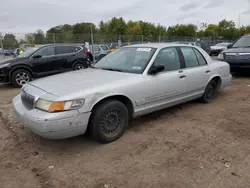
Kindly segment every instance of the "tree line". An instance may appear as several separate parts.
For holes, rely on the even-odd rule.
[[[68,24],[60,25],[48,29],[45,33],[40,29],[33,33],[26,33],[24,38],[18,41],[13,33],[8,33],[3,36],[0,33],[0,38],[5,49],[18,47],[21,44],[38,44],[70,42],[82,43],[87,41],[91,42],[91,30],[93,34],[94,42],[98,43],[111,42],[117,42],[119,39],[128,42],[151,41],[158,41],[159,37],[198,37],[210,37],[216,39],[220,38],[224,40],[233,40],[242,35],[250,33],[250,25],[237,28],[234,22],[230,20],[222,20],[217,24],[211,24],[203,23],[198,26],[194,24],[179,24],[172,26],[166,27],[159,24],[157,25],[149,22],[141,21],[131,21],[126,22],[122,17],[118,18],[115,17],[106,22],[102,21],[97,25],[87,22],[77,23],[73,25]]]

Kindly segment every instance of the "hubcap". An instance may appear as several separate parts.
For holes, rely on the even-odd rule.
[[[30,79],[29,75],[25,72],[21,72],[17,74],[16,77],[16,81],[19,85],[23,85],[29,82],[30,80]]]
[[[78,65],[76,69],[79,70],[84,69],[84,66],[83,65],[79,65],[79,67]]]
[[[120,123],[120,118],[119,111],[114,109],[112,110],[111,110],[105,114],[101,121],[101,125],[103,133],[107,136],[114,136],[118,134],[121,128]]]

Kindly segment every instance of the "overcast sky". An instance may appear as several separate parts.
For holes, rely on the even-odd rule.
[[[53,26],[66,23],[70,24],[74,24],[78,22],[91,22],[98,24],[101,19],[105,21],[113,17],[122,17],[126,20],[140,20],[153,22],[157,24],[159,23],[165,26],[174,25],[178,23],[192,23],[196,24],[204,22],[207,23],[217,23],[224,18],[234,20],[238,26],[238,22],[239,15],[241,12],[241,25],[250,25],[250,0],[169,0],[0,0],[0,32],[4,33],[9,32],[20,34],[36,31],[38,28],[45,30]]]

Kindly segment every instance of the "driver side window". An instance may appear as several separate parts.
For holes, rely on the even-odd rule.
[[[179,70],[181,66],[181,65],[178,53],[175,47],[167,47],[169,48],[162,49],[157,56],[154,62],[154,65],[162,65],[164,66],[164,70],[162,71],[168,71]]]
[[[33,55],[35,56],[40,55],[42,57],[50,56],[55,55],[55,48],[53,47],[47,47],[43,48],[40,50],[35,54]]]

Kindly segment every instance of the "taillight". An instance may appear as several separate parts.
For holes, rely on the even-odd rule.
[[[91,54],[91,52],[88,48],[87,51],[84,53],[88,54]]]

